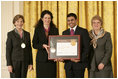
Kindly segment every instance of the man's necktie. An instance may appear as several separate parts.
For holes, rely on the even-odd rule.
[[[70,34],[73,35],[74,35],[74,31],[75,30],[71,29]]]

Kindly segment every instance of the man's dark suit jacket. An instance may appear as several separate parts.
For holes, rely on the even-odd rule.
[[[6,52],[7,66],[12,65],[12,62],[15,61],[23,61],[27,63],[28,64],[33,64],[32,59],[32,51],[31,47],[30,34],[24,30],[23,29],[24,33],[24,38],[21,39],[19,33],[18,35],[15,31],[15,29],[13,30],[9,32],[8,32],[7,36],[6,47]],[[21,44],[24,43],[25,43],[26,47],[24,48],[25,49],[21,48]]]
[[[70,61],[66,60],[68,61],[65,61],[65,69],[69,69],[73,68],[79,70],[85,69],[88,65],[88,58],[89,48],[89,44],[90,40],[89,35],[87,30],[82,28],[78,26],[77,26],[75,31],[74,34],[75,35],[80,35],[80,61],[77,63]],[[64,35],[70,35],[70,29],[68,29],[64,31],[63,34]]]

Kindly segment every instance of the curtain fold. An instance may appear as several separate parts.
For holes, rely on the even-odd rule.
[[[111,35],[113,46],[112,59],[111,57],[112,63],[114,76],[116,79],[117,75],[117,1],[24,1],[24,14],[25,22],[24,29],[30,32],[31,38],[31,42],[34,34],[34,26],[39,19],[42,11],[45,10],[50,10],[52,13],[54,18],[53,19],[54,24],[56,25],[59,30],[59,34],[62,35],[62,32],[68,28],[70,27],[67,24],[67,14],[72,12],[78,15],[78,20],[77,24],[81,27],[86,28],[88,31],[92,29],[91,23],[91,19],[94,15],[98,15],[102,17],[103,19],[103,28],[107,31],[111,33]],[[27,77],[30,78],[35,78],[36,76],[36,52],[38,51],[32,48],[33,54],[33,64],[34,70],[30,72],[28,71]],[[57,77],[60,78],[65,78],[65,76],[64,63],[60,62],[57,62]],[[88,76],[88,72],[86,68],[85,77],[86,79]]]

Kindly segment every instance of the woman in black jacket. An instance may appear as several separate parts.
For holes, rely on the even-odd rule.
[[[52,61],[53,60],[48,60],[48,54],[46,50],[48,47],[48,39],[49,35],[56,35],[60,34],[58,32],[58,30],[52,21],[53,17],[52,13],[50,11],[46,10],[45,10],[41,13],[41,17],[37,24],[36,23],[35,30],[33,40],[33,48],[38,49],[37,55],[36,58],[36,74],[37,78],[55,78],[56,76],[56,62]]]
[[[13,31],[8,32],[7,36],[6,47],[6,55],[8,70],[10,73],[10,77],[13,78],[26,78],[27,74],[28,66],[31,71],[32,67],[32,63],[33,65],[32,58],[32,51],[30,37],[30,33],[24,30],[22,29],[24,28],[22,28],[25,21],[24,22],[24,18],[23,16],[18,14],[18,15],[15,16],[13,20],[13,23],[15,27],[15,29],[11,30]]]

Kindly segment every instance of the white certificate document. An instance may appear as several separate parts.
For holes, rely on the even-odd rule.
[[[57,41],[57,47],[56,45],[57,49],[57,54],[56,52],[57,56],[77,56],[77,42],[74,42],[74,46],[70,41],[63,41],[65,42],[61,41]]]

